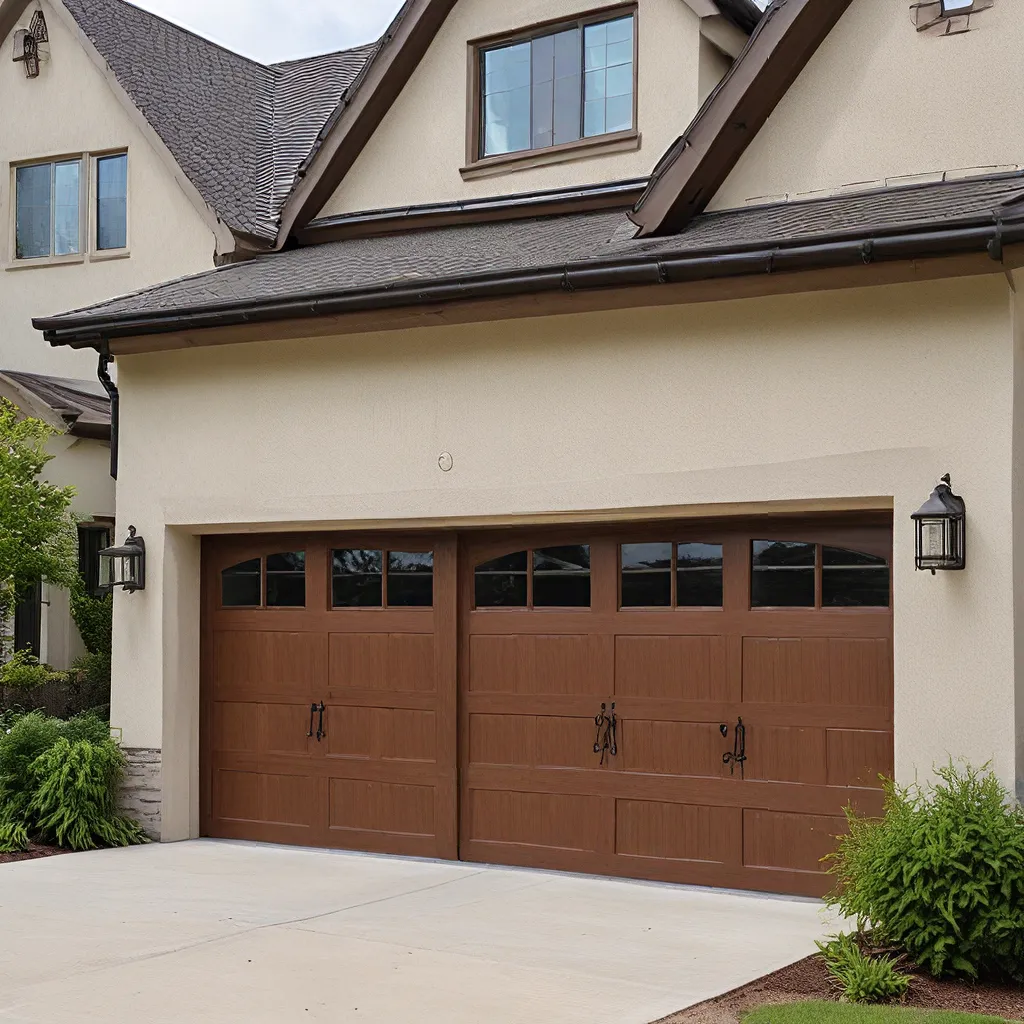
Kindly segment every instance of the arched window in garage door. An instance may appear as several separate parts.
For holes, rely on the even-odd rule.
[[[285,608],[304,607],[306,599],[305,551],[276,553],[247,560],[224,569],[221,574],[221,605],[226,608]]]
[[[516,552],[494,558],[476,565],[474,575],[475,608],[589,608],[591,604],[591,568],[590,545],[584,544],[541,548]]]

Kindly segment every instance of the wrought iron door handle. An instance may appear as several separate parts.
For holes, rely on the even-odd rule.
[[[594,719],[597,730],[595,740],[593,747],[593,752],[597,754],[601,753],[601,729],[605,726],[606,718],[605,714],[606,710],[606,704],[602,703],[600,712]]]
[[[740,766],[742,778],[744,774],[744,766],[746,759],[745,747],[746,729],[740,716],[735,727],[733,751],[723,753],[723,764],[730,766],[730,774],[734,774],[736,765]],[[728,727],[723,725],[719,727],[724,737],[728,734]]]
[[[611,756],[617,756],[617,716],[615,710],[616,706],[614,701],[611,706],[611,711],[607,733],[608,745],[608,751]]]
[[[311,738],[313,735],[313,726],[314,716],[317,710],[317,704],[313,703],[310,707],[310,714],[309,729],[307,733],[307,738]]]
[[[319,711],[319,720],[317,732],[317,741],[320,742],[325,735],[324,724],[324,716],[325,706],[323,702],[321,702],[317,710]]]

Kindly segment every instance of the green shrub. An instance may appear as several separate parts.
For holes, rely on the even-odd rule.
[[[0,686],[27,691],[35,689],[50,681],[52,673],[46,666],[40,664],[37,659],[26,651],[15,651],[6,663],[0,666]]]
[[[839,883],[828,902],[864,926],[870,924],[884,941],[904,949],[915,962],[936,976],[1004,977],[1024,982],[1024,812],[989,771],[948,765],[938,772],[939,782],[925,789],[887,784],[883,818],[865,819],[848,810],[849,834],[840,838],[831,868]]]
[[[110,739],[96,744],[83,739],[73,743],[62,737],[33,763],[31,770],[37,789],[28,810],[41,836],[73,851],[147,843],[144,831],[136,822],[117,813],[115,799],[124,774],[125,763],[122,753]]]
[[[71,607],[72,615],[87,651],[91,654],[105,655],[109,662],[112,639],[112,620],[113,598],[109,593],[97,599],[86,592],[84,585],[79,578],[78,584],[71,591]]]
[[[82,841],[81,835],[93,835],[97,844],[124,845],[134,833],[130,823],[118,817],[113,809],[123,772],[123,756],[110,739],[108,723],[89,713],[64,721],[34,712],[14,718],[0,734],[0,853],[25,849],[30,837],[56,838],[59,844]],[[76,751],[76,758],[66,764],[57,783],[50,778],[45,766],[53,767],[53,762],[44,760],[61,744]],[[103,784],[109,788],[105,796],[98,795]],[[99,752],[95,757],[81,748]],[[42,804],[44,785],[48,794]],[[58,833],[57,824],[65,822]]]
[[[902,998],[910,987],[911,978],[899,969],[897,958],[885,955],[866,956],[855,936],[840,934],[827,943],[816,943],[829,971],[849,1001],[875,1003],[889,1002]]]

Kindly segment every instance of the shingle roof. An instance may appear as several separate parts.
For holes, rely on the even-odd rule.
[[[278,213],[299,168],[343,94],[374,51],[376,44],[286,63],[265,66],[226,49],[123,0],[64,0],[67,8],[206,201],[232,230],[267,240],[276,238]]]
[[[99,394],[90,389],[99,385],[72,379],[60,378],[12,370],[0,370],[0,375],[12,381],[23,391],[37,398],[68,422],[71,433],[89,437],[109,437],[111,421],[110,401],[105,394]]]
[[[1014,219],[1013,205],[1024,202],[1024,172],[983,178],[908,186],[794,202],[742,208],[701,215],[677,236],[640,239],[623,211],[597,212],[554,217],[467,224],[375,237],[345,240],[265,255],[158,286],[69,313],[34,321],[38,329],[72,331],[132,319],[137,327],[147,320],[288,302],[306,306],[293,315],[316,315],[315,303],[329,297],[366,296],[365,308],[388,304],[387,296],[399,290],[415,294],[440,283],[451,285],[454,298],[481,279],[506,279],[508,295],[524,289],[524,275],[681,258],[713,258],[734,253],[773,253],[852,236],[859,240],[992,223],[1002,215]]]

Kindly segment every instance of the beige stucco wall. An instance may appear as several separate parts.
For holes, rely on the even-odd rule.
[[[474,0],[456,5],[415,72],[321,215],[540,190],[647,176],[662,153],[685,128],[699,106],[700,20],[685,0],[638,0],[638,125],[643,141],[639,150],[585,158],[463,182],[459,172],[466,162],[467,76],[467,44],[470,40],[520,29],[533,23],[574,16],[595,9],[591,0],[523,0],[512,5],[504,0]],[[706,58],[703,69],[707,76],[711,64]]]
[[[95,380],[95,353],[50,348],[30,324],[31,317],[84,306],[164,280],[212,267],[215,238],[151,145],[146,140],[78,40],[77,29],[66,24],[67,12],[46,1],[42,3],[48,26],[51,59],[43,64],[38,79],[26,79],[22,65],[11,62],[12,41],[9,37],[0,48],[0,367]],[[10,163],[122,148],[129,150],[129,222],[131,257],[123,259],[12,269]],[[26,11],[23,24],[30,19],[35,4]]]
[[[86,522],[96,518],[113,518],[115,513],[115,484],[110,475],[110,448],[106,442],[63,435],[51,439],[48,449],[54,457],[47,465],[43,474],[46,479],[59,486],[73,486],[77,492],[72,508],[78,521]],[[71,614],[69,594],[54,587],[45,587],[43,597],[41,640],[41,660],[60,670],[68,669],[74,660],[85,651]]]
[[[147,592],[116,598],[113,720],[131,747],[163,747],[165,797],[176,810],[165,839],[194,833],[198,635],[198,545],[193,535],[212,525],[280,524],[341,525],[354,521],[470,516],[834,497],[891,496],[894,504],[896,753],[899,777],[908,779],[950,754],[992,763],[1006,784],[1014,782],[1016,675],[1012,560],[1007,555],[1017,520],[1011,486],[1015,377],[1009,289],[1003,276],[631,311],[123,357],[120,362],[124,425],[118,519],[136,523],[150,545]],[[915,574],[911,514],[947,470],[969,504],[971,565],[964,574]],[[442,474],[436,462],[443,449],[454,455],[454,472]]]
[[[1018,0],[995,0],[993,8],[973,15],[969,33],[945,37],[915,32],[906,3],[895,0],[854,0],[747,150],[713,202],[712,209],[740,205],[753,198],[839,188],[843,185],[988,166],[1012,168],[1024,164],[1024,111],[1019,98],[1024,79],[1020,56],[1024,43],[1024,24]]]

